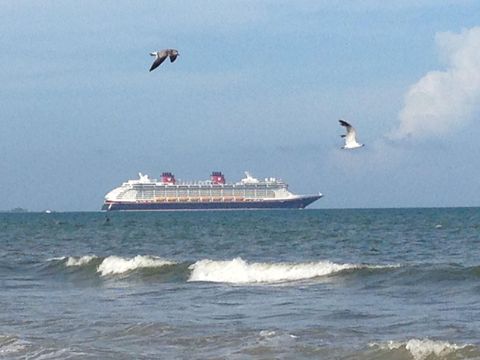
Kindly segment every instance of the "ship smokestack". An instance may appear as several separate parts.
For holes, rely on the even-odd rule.
[[[225,184],[225,178],[222,172],[214,171],[213,171],[211,175],[211,180],[213,184],[221,184],[221,185]]]
[[[162,175],[162,182],[168,184],[174,184],[176,183],[175,176],[170,172],[163,172]]]

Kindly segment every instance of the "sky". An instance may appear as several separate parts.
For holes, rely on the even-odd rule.
[[[480,121],[480,2],[471,0],[341,1],[223,1],[68,1],[0,0],[0,209],[26,208],[32,211],[99,211],[106,193],[141,172],[156,178],[165,170],[184,180],[206,180],[212,171],[223,171],[228,181],[239,181],[246,170],[259,178],[276,177],[287,181],[292,191],[299,194],[325,194],[312,208],[347,208],[480,206],[480,176],[479,155]],[[355,125],[359,139],[366,147],[353,151],[341,150],[343,129],[337,124],[340,117]],[[177,48],[181,56],[173,63],[166,61],[153,72],[148,72],[153,59],[148,53],[165,48]]]

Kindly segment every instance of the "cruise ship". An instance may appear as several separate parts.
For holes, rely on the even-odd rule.
[[[256,179],[245,171],[245,178],[235,183],[227,183],[222,172],[213,171],[209,180],[192,182],[177,181],[171,172],[164,172],[159,180],[150,178],[146,175],[139,173],[139,179],[129,180],[106,194],[102,210],[111,211],[117,210],[125,211],[186,210],[216,210],[239,209],[302,209],[322,197],[322,194],[310,195],[296,195],[290,192],[286,183],[276,178]]]

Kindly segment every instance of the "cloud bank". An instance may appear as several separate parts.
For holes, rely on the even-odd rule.
[[[393,139],[402,139],[410,137],[422,138],[439,136],[468,124],[480,109],[480,27],[474,27],[458,33],[446,32],[436,33],[436,43],[442,58],[446,64],[446,69],[442,71],[433,71],[429,72],[410,88],[405,97],[405,105],[399,114],[400,124],[389,136]]]

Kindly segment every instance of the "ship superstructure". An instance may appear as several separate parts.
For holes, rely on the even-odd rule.
[[[245,178],[236,183],[227,183],[222,172],[213,171],[209,180],[192,182],[177,181],[174,175],[170,172],[164,172],[159,180],[150,178],[146,175],[139,173],[139,179],[124,182],[121,186],[112,190],[106,195],[102,210],[197,210],[220,209],[263,209],[286,208],[303,208],[319,199],[323,195],[296,195],[290,192],[286,183],[276,178],[266,178],[260,181],[245,171]]]

